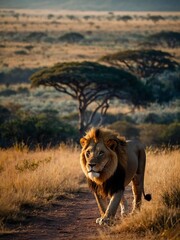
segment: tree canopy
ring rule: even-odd
[[[129,101],[136,105],[145,103],[148,99],[148,94],[143,83],[139,80],[133,75],[124,70],[106,66],[95,62],[70,62],[66,63],[59,63],[51,67],[46,68],[41,70],[37,72],[31,76],[32,86],[37,86],[41,85],[54,87],[57,90],[63,93],[67,94],[78,101],[79,115],[79,129],[82,134],[93,122],[96,115],[98,111],[100,112],[101,120],[106,113],[109,106],[109,100],[115,97]],[[90,114],[87,113],[88,107],[91,103],[96,103],[96,104]]]
[[[178,68],[178,64],[177,62],[173,60],[173,56],[169,53],[157,50],[152,50],[154,49],[146,50],[142,49],[140,50],[132,50],[122,51],[112,54],[107,55],[100,58],[100,61],[105,62],[117,67],[122,68],[128,71],[129,71],[139,77],[144,78],[152,77],[158,74],[162,73],[166,70],[172,71],[176,69],[177,66]]]
[[[160,45],[166,47],[173,48],[180,47],[180,34],[179,32],[169,31],[163,31],[161,32],[160,32],[153,34],[149,36],[148,36],[147,40],[147,44],[150,43],[150,44],[155,46]]]

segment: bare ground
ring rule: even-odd
[[[50,205],[31,211],[28,210],[28,214],[26,218],[21,221],[13,223],[14,222],[9,223],[8,226],[13,232],[0,235],[0,239],[7,240],[41,240],[72,239],[97,239],[98,231],[103,228],[95,224],[95,219],[99,216],[97,207],[93,195],[88,191],[84,191],[75,194],[73,197],[64,198]]]
[[[0,234],[0,239],[5,240],[69,240],[73,239],[78,240],[97,240],[104,239],[105,236],[110,236],[111,228],[107,227],[100,226],[95,222],[97,217],[99,217],[99,213],[93,194],[89,192],[89,190],[83,188],[80,192],[72,195],[68,195],[67,197],[63,197],[55,202],[38,208],[32,208],[32,209],[25,205],[24,214],[24,218],[18,221],[12,221],[7,224],[9,231],[3,234]],[[128,240],[151,240],[154,238],[150,238],[143,236],[126,233],[125,234],[121,233],[121,234],[111,236],[111,239]],[[129,204],[132,200],[131,188],[126,189],[126,198]]]

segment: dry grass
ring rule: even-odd
[[[82,175],[79,164],[79,152],[78,148],[73,148],[63,145],[58,149],[53,149],[30,151],[24,147],[22,149],[16,147],[6,150],[0,150],[0,190],[0,217],[1,221],[5,218],[14,217],[19,212],[22,205],[27,204],[33,205],[46,203],[50,200],[69,192],[73,192],[79,190],[79,181]]]
[[[180,197],[180,184],[179,186],[180,178],[179,172],[180,166],[180,152],[177,150],[172,151],[168,151],[166,149],[163,151],[148,151],[148,159],[146,171],[145,186],[145,192],[151,192],[153,198],[151,202],[147,202],[143,201],[142,210],[138,214],[128,216],[121,222],[111,229],[110,236],[108,239],[123,239],[120,237],[124,236],[124,239],[144,239],[180,239],[180,232],[179,228],[180,224]]]
[[[37,149],[34,151],[30,151],[25,147],[18,146],[11,149],[4,150],[0,150],[0,173],[0,226],[4,218],[15,218],[20,211],[23,205],[34,205],[45,204],[59,196],[72,192],[78,191],[81,185],[79,183],[83,177],[79,162],[79,148],[62,145],[57,149],[49,149],[45,150]],[[148,158],[146,170],[145,185],[145,191],[152,193],[153,200],[150,202],[143,201],[142,207],[142,211],[132,216],[129,216],[106,232],[106,236],[102,232],[102,239],[162,239],[178,239],[180,233],[179,228],[180,213],[179,209],[180,205],[179,199],[180,189],[180,177],[179,173],[180,165],[180,152],[176,150],[171,151],[167,149],[161,150],[153,150],[149,149],[147,156]]]
[[[1,57],[0,66],[2,69],[7,67],[12,68],[18,67],[25,68],[33,68],[45,66],[50,66],[58,62],[69,61],[85,61],[83,60],[95,61],[104,55],[116,52],[127,48],[132,49],[139,47],[140,39],[135,43],[132,39],[132,34],[135,38],[138,35],[146,36],[161,31],[179,31],[179,20],[174,21],[169,19],[162,21],[155,22],[145,19],[141,20],[141,17],[147,17],[148,14],[153,15],[159,14],[164,17],[173,16],[179,16],[179,13],[135,13],[131,12],[127,13],[117,12],[111,17],[108,12],[84,12],[60,11],[32,10],[15,10],[11,11],[5,10],[1,10],[0,22],[1,26],[1,33],[10,33],[17,38],[16,39],[7,41],[2,38],[1,45]],[[59,42],[33,41],[25,42],[22,38],[23,34],[31,33],[34,32],[43,32],[50,38],[58,38],[68,32],[78,32],[84,35],[86,40],[84,43],[76,44],[61,43]],[[120,21],[116,19],[118,15],[120,16],[127,15],[131,16],[133,20],[127,21]],[[178,59],[180,53],[179,49],[173,49],[171,53],[175,55]],[[117,40],[125,38],[125,43]],[[16,54],[20,51],[26,54]],[[32,49],[26,48],[31,45]]]

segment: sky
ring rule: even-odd
[[[62,10],[60,9],[79,10],[95,10],[116,11],[114,10],[121,11],[180,11],[180,0],[0,0],[0,8],[16,8],[49,9],[55,9]]]

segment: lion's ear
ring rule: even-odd
[[[83,148],[87,142],[87,139],[83,137],[83,138],[80,139],[80,143]]]
[[[119,142],[121,146],[126,146],[127,144],[125,137],[121,137],[123,136],[119,137],[118,138]]]
[[[117,141],[114,139],[110,139],[106,142],[107,148],[108,146],[111,150],[115,151],[115,150],[117,146]]]

